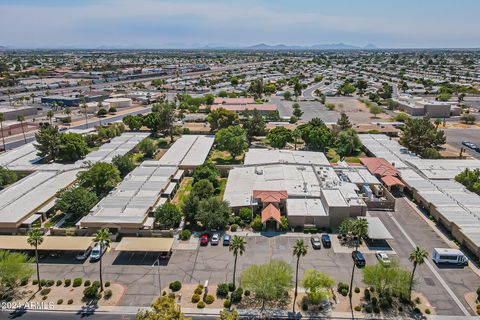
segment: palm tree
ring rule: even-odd
[[[52,119],[54,116],[54,112],[51,110],[50,109],[47,113],[47,117],[49,120],[50,124],[52,124]]]
[[[436,118],[434,121],[434,123],[436,127],[437,130],[439,126],[441,123],[442,125],[442,120],[440,118]]]
[[[307,254],[308,248],[304,241],[305,240],[297,240],[293,248],[293,255],[297,257],[296,269],[295,288],[294,294],[293,309],[293,313],[295,313],[295,308],[298,291],[298,272],[300,257],[304,256]]]
[[[351,225],[351,234],[356,238],[355,245],[355,251],[357,251],[360,244],[361,239],[367,235],[368,233],[368,220],[364,219],[359,218],[361,219],[352,220]],[[352,289],[353,284],[355,268],[355,261],[353,261],[353,264],[351,276],[349,296],[350,303],[352,314],[352,319],[353,317],[352,299],[353,291],[353,287]]]
[[[6,148],[5,139],[3,128],[3,122],[5,121],[5,117],[3,113],[0,113],[0,127],[2,138],[4,152],[5,150],[6,152]]]
[[[103,291],[104,287],[103,287],[102,266],[102,261],[104,249],[105,247],[105,250],[110,247],[111,237],[110,239],[111,234],[108,228],[103,228],[99,230],[98,230],[96,234],[95,233],[94,241],[99,243],[100,245],[100,253],[101,251],[99,262],[99,268],[100,284],[101,292]]]
[[[234,262],[233,283],[235,287],[236,269],[238,254],[242,255],[245,251],[246,242],[244,237],[239,236],[235,235],[230,243],[229,247],[229,251],[233,253],[234,257]]]
[[[87,114],[88,108],[86,104],[85,99],[82,95],[80,98],[81,108],[84,109],[85,119],[85,125],[87,129],[88,127],[88,112]]]
[[[409,256],[409,260],[413,263],[413,268],[410,281],[409,288],[409,296],[411,300],[411,295],[413,284],[414,276],[417,266],[423,264],[428,256],[428,252],[422,249],[417,246],[410,254]]]
[[[41,289],[40,277],[39,270],[39,265],[38,250],[38,246],[42,244],[43,240],[43,235],[40,230],[41,229],[35,228],[28,233],[28,236],[27,241],[29,245],[35,248],[35,252],[36,260],[35,258],[36,264],[37,275],[38,287],[40,291]]]
[[[24,139],[25,144],[27,143],[25,134],[24,125],[23,126],[24,122],[25,119],[23,115],[18,115],[17,117],[17,121],[21,123],[21,126]]]

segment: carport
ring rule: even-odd
[[[60,236],[45,236],[42,243],[38,246],[38,250],[47,251],[84,251],[91,245],[93,241],[93,237],[82,237]],[[19,251],[34,250],[34,247],[30,246],[27,241],[28,237],[27,236],[11,235],[12,236],[4,235],[0,235],[0,249],[9,250],[15,250]]]
[[[368,226],[367,243],[369,247],[373,247],[390,248],[390,246],[386,240],[394,238],[378,217],[371,217],[365,216],[358,219],[364,219],[368,221]]]
[[[174,239],[172,238],[148,237],[123,237],[115,248],[116,251],[120,251],[121,253],[117,258],[114,264],[152,264],[154,261],[162,259],[166,260],[170,257]],[[145,253],[141,259],[134,259],[135,253]],[[122,257],[122,253],[131,253],[130,257],[123,255]],[[150,255],[154,252],[154,256]]]

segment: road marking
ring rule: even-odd
[[[449,294],[464,314],[466,316],[471,316],[470,312],[468,311],[450,288],[448,285],[441,276],[435,269],[432,265],[427,259],[425,263],[445,289]],[[392,220],[403,234],[408,241],[412,246],[414,248],[418,247],[417,246],[414,242],[409,236],[397,220],[393,217],[392,216]]]

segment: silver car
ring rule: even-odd
[[[218,245],[219,243],[219,241],[220,237],[218,233],[215,233],[211,238],[211,245]]]

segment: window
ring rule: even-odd
[[[440,255],[440,259],[443,260],[457,260],[458,258],[458,256],[442,255]]]

